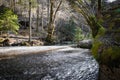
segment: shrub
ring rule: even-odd
[[[15,33],[17,33],[17,32],[19,29],[18,19],[17,15],[15,15],[12,11],[11,9],[10,11],[10,9],[3,6],[1,6],[0,9],[0,31],[5,31],[3,32],[11,31]]]

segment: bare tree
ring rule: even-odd
[[[103,27],[100,21],[101,13],[101,0],[97,0],[96,3],[97,1],[97,5],[96,9],[92,8],[91,5],[92,4],[88,4],[90,3],[85,0],[75,0],[77,1],[72,0],[68,0],[71,4],[72,8],[73,8],[78,12],[81,14],[82,14],[82,15],[85,19],[87,23],[88,26],[89,24],[91,31],[92,29],[92,36],[95,38],[98,33],[99,29],[102,27],[103,29]]]
[[[50,14],[49,19],[48,30],[48,34],[46,40],[47,42],[52,43],[53,43],[54,40],[53,40],[55,28],[54,22],[56,17],[57,12],[59,9],[62,3],[62,0],[60,0],[60,1],[55,11],[54,10],[55,0],[50,0]]]

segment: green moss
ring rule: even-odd
[[[4,38],[0,38],[0,42],[1,44],[4,40]]]
[[[100,28],[98,34],[94,39],[94,41],[92,49],[93,56],[99,61],[100,61],[100,57],[103,44],[100,40],[99,42],[99,38],[104,35],[106,31],[105,28],[101,27]]]
[[[119,63],[120,55],[120,47],[114,46],[112,47],[110,47],[103,50],[102,57],[102,63],[107,64],[115,64],[118,63],[113,61],[118,61]]]
[[[100,41],[96,40],[95,40],[93,44],[92,51],[94,57],[98,60],[99,60],[99,51],[98,51],[100,47],[102,44]]]
[[[113,66],[119,64],[120,60],[120,47],[116,46],[109,46],[109,47],[104,45],[102,42],[96,40],[93,45],[92,50],[93,55],[95,58],[99,63],[99,64],[103,64]]]
[[[113,65],[111,66],[116,65],[120,62],[120,47],[115,45],[114,46],[110,46],[106,45],[101,41],[100,42],[99,38],[104,36],[106,32],[106,30],[105,29],[101,27],[99,30],[98,35],[95,37],[92,49],[92,53],[95,58],[99,63],[100,64],[111,65],[109,66]],[[112,37],[115,41],[120,42],[120,40],[119,33],[115,31],[113,34],[116,35]],[[117,31],[119,31],[118,29]]]
[[[97,35],[95,38],[96,39],[97,39],[104,35],[106,31],[104,27],[100,27]]]

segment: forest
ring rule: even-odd
[[[118,0],[0,0],[0,46],[1,50],[0,51],[4,50],[3,48],[7,49],[11,47],[31,47],[42,46],[47,48],[47,46],[58,46],[71,46],[78,49],[83,49],[84,52],[87,48],[90,52],[89,52],[97,62],[99,66],[98,74],[98,78],[96,79],[89,78],[87,79],[76,78],[72,79],[73,78],[67,79],[69,78],[61,79],[63,78],[49,79],[50,78],[45,79],[39,78],[41,80],[119,80],[120,70],[120,17],[120,1]],[[4,64],[1,60],[4,56],[5,55],[1,55],[2,52],[0,52],[0,64]],[[0,74],[0,79],[2,79],[3,74]],[[22,80],[28,80],[30,79],[24,78]],[[35,79],[31,79],[29,80],[33,80]],[[12,80],[12,78],[9,79]],[[1,69],[0,72],[2,71]],[[15,79],[18,80],[20,79]]]

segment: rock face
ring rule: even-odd
[[[100,65],[100,70],[99,74],[100,72],[99,80],[119,80],[120,78],[120,66],[118,67],[111,68],[105,65]]]
[[[109,4],[109,8],[108,6],[106,6],[106,10],[105,11],[107,12],[103,12],[103,16],[104,22],[103,27],[104,25],[105,30],[101,30],[95,39],[93,45],[92,52],[95,58],[99,61],[100,67],[100,80],[118,80],[120,79],[119,75],[120,75],[120,48],[120,21],[119,16],[120,18],[119,6],[118,6],[120,1],[118,0],[117,0],[114,2]],[[107,15],[108,15],[110,16],[106,18]]]
[[[69,47],[70,48],[60,49],[56,51],[46,52],[38,54],[32,54],[20,56],[15,57],[15,58],[0,60],[0,80],[97,80],[98,78],[98,65],[96,61],[91,55],[88,49],[73,48]],[[52,49],[52,46],[51,47]]]
[[[120,37],[118,37],[120,34],[120,33],[111,33],[113,32],[109,33],[109,35],[108,35],[103,38],[101,38],[99,42],[98,41],[98,45],[97,43],[95,44],[99,46],[97,48],[96,46],[97,53],[97,57],[96,55],[98,62],[99,60],[100,66],[100,80],[119,80],[120,78],[119,74],[120,76]],[[110,35],[111,34],[111,37]]]

